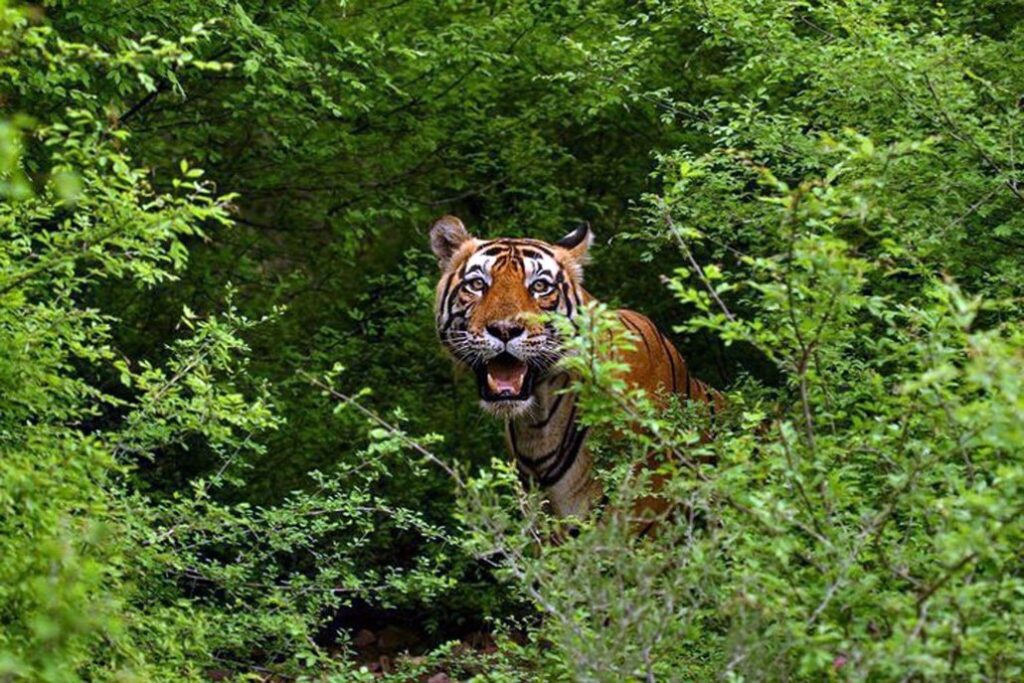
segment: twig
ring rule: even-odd
[[[299,373],[313,385],[346,404],[354,407],[362,414],[389,432],[429,461],[443,469],[456,483],[461,488],[466,488],[465,484],[455,469],[450,466],[429,450],[403,432],[397,427],[386,421],[375,412],[362,405],[354,398],[338,391],[331,386],[306,372]]]
[[[668,211],[666,209],[663,213],[664,220],[679,244],[680,248],[694,272],[696,273],[709,294],[721,309],[723,313],[730,322],[735,322],[735,317],[722,300],[711,284],[700,265],[693,256],[691,251],[680,234],[677,227]]]

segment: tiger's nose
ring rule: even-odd
[[[486,327],[487,332],[501,341],[507,343],[512,340],[523,334],[525,330],[523,326],[516,322],[505,320],[488,324]]]

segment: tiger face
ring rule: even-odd
[[[440,341],[457,361],[471,368],[476,375],[481,404],[490,413],[511,418],[529,410],[534,401],[533,392],[536,382],[544,379],[564,353],[557,333],[551,322],[542,319],[541,313],[556,312],[571,318],[587,297],[581,286],[583,266],[593,235],[585,225],[553,244],[531,239],[508,239],[481,240],[471,236],[457,217],[446,216],[436,221],[431,230],[431,245],[443,272],[437,288],[436,323]]]

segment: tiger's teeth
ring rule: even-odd
[[[521,393],[528,368],[525,362],[515,360],[511,362],[496,361],[489,364],[486,371],[486,378],[488,389],[492,394],[499,396],[517,396]]]
[[[521,392],[525,373],[525,369],[522,372],[508,377],[496,377],[489,372],[487,376],[488,387],[491,392],[499,395],[504,394],[517,395]]]

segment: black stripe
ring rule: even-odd
[[[439,336],[448,332],[455,322],[466,319],[465,314],[461,312],[455,313],[451,313],[439,332]]]
[[[539,423],[531,424],[530,427],[536,429],[542,429],[548,424],[557,411],[565,394],[561,394],[557,396],[550,412],[544,420]]]
[[[525,245],[537,250],[546,255],[553,258],[555,253],[542,243],[535,240],[519,240],[520,245]]]
[[[522,464],[517,461],[517,473],[520,484],[525,489],[529,490],[533,481],[533,478],[530,473],[526,470]]]
[[[538,429],[545,428],[557,411],[562,401],[566,394],[561,392],[556,398],[551,410],[545,419],[541,422],[530,425],[531,428]],[[567,387],[570,381],[568,375],[566,375],[566,380],[558,390],[561,391]]]
[[[542,487],[547,488],[555,484],[563,477],[576,461],[588,429],[585,428],[581,430],[577,430],[572,443],[569,448],[568,456],[563,458],[559,465],[553,471],[549,471],[546,476],[540,479],[540,483]]]
[[[620,320],[628,327],[639,336],[643,343],[648,355],[652,353],[648,342],[646,338],[635,323],[631,323],[624,315],[620,315]]]
[[[446,313],[446,302],[452,283],[457,275],[453,272],[447,276],[447,281],[444,287],[444,289],[440,298],[440,313]]]
[[[567,442],[576,431],[575,414],[576,416],[576,406],[574,402],[571,408],[569,417],[567,423],[567,427],[563,433],[558,445],[552,453],[561,455]],[[545,459],[549,458],[551,454],[544,456]],[[553,467],[558,465],[556,463]]]
[[[451,309],[455,297],[460,287],[453,287],[445,305],[447,309]],[[464,277],[466,269],[466,263],[460,269],[458,275],[458,279],[461,281]]]
[[[554,462],[547,470],[544,474],[539,476],[542,483],[547,480],[562,467],[566,459],[565,455],[567,445],[570,444],[577,434],[577,426],[575,421],[576,407],[574,402],[572,407],[565,431],[562,434],[559,444],[553,452],[559,459]]]
[[[676,368],[675,363],[669,348],[667,345],[665,337],[659,331],[655,330],[658,336],[658,339],[663,349],[669,360],[672,374],[672,389],[673,393],[676,393],[677,389]]]
[[[575,404],[573,404],[568,423],[568,428],[563,433],[559,443],[552,451],[544,455],[539,458],[533,459],[522,456],[517,456],[523,461],[532,465],[536,465],[544,463],[556,456],[562,453],[567,440],[570,434],[575,432]],[[557,462],[551,468],[558,467]]]
[[[516,455],[517,461],[527,466],[534,471],[538,467],[543,465],[560,453],[561,449],[561,444],[550,452],[538,458],[530,458],[518,453]]]
[[[567,317],[572,318],[573,312],[574,310],[572,302],[569,296],[569,283],[562,283],[562,296],[565,302],[567,308],[566,315]]]
[[[518,459],[520,457],[515,439],[515,431],[513,426],[510,421],[507,426],[511,448],[514,456]]]
[[[454,307],[455,299],[459,291],[460,287],[452,287],[446,301],[441,309],[449,316],[442,328],[441,332],[447,332],[452,326],[455,321],[459,319],[459,315],[455,312]],[[460,279],[464,276],[466,265],[464,264],[457,275]],[[464,319],[466,315],[462,314],[460,318]]]

